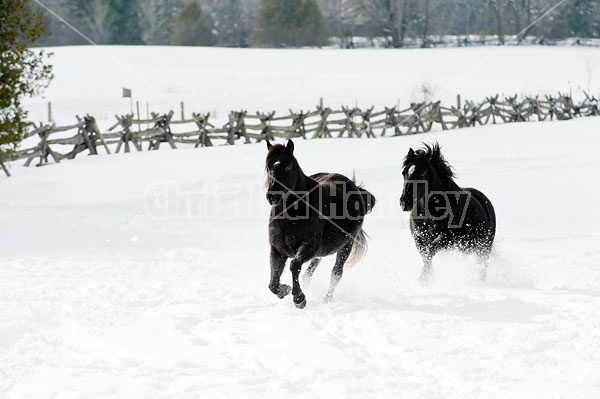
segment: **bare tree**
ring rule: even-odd
[[[388,47],[400,48],[404,46],[404,41],[408,31],[411,17],[409,14],[413,8],[411,6],[414,0],[361,0],[359,7],[364,16],[380,29],[380,35],[388,38]]]
[[[203,12],[199,4],[196,0],[188,0],[180,10],[174,25],[170,40],[171,44],[185,46],[210,46],[214,44],[213,23],[212,18],[207,14]]]
[[[206,11],[213,19],[217,45],[233,47],[248,47],[252,45],[252,38],[256,23],[256,16],[258,0],[202,0],[202,9]]]
[[[138,10],[141,17],[142,35],[143,42],[147,44],[164,45],[169,43],[169,39],[176,16],[181,6],[181,1],[177,0],[146,0],[137,2]]]
[[[112,30],[112,23],[110,17],[111,10],[109,2],[106,0],[93,0],[90,5],[90,14],[88,14],[83,17],[83,21],[89,30],[90,37],[96,44],[106,44],[110,42]]]
[[[340,46],[343,48],[350,48],[354,47],[353,38],[357,30],[361,31],[360,27],[364,25],[367,20],[361,13],[360,1],[354,0],[320,0],[319,5],[325,18],[329,36],[340,38]]]
[[[488,4],[494,18],[496,26],[496,34],[498,38],[499,44],[505,44],[504,34],[503,17],[502,8],[502,4],[500,4],[500,0],[488,0]]]
[[[421,38],[422,42],[422,47],[429,47],[431,43],[430,35],[438,33],[444,34],[448,34],[449,32],[440,29],[438,21],[440,17],[447,18],[456,18],[456,15],[447,12],[452,9],[447,6],[452,2],[441,0],[420,0],[417,5],[417,10],[413,19],[415,24],[415,34]]]

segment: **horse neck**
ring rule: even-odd
[[[462,191],[462,188],[457,185],[452,179],[448,179],[447,187],[446,190],[449,191]]]
[[[433,166],[429,165],[428,169],[429,175],[429,185],[428,189],[430,192],[433,191],[442,191],[444,190],[444,186],[442,181],[439,175]]]
[[[417,216],[421,216],[425,215],[426,199],[429,192],[438,191],[444,191],[443,183],[439,175],[433,166],[429,165],[428,168],[428,179],[427,192],[424,193],[425,195],[418,198],[416,204],[413,208],[413,213]]]
[[[430,174],[434,178],[430,178],[431,183],[430,184],[430,191],[462,191],[462,188],[457,185],[452,178],[448,177],[445,181],[441,179],[440,175],[437,172],[430,164],[429,168]]]
[[[293,190],[294,192],[310,191],[314,186],[318,184],[314,179],[312,179],[306,175],[305,176],[304,172],[296,160],[297,168],[297,178],[295,186]]]

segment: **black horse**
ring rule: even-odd
[[[403,165],[404,186],[400,202],[403,211],[410,211],[410,229],[417,248],[424,261],[424,265],[421,276],[421,281],[425,282],[430,278],[432,258],[437,252],[444,249],[455,248],[465,252],[477,254],[481,268],[481,279],[485,280],[488,260],[495,235],[496,221],[494,209],[489,199],[481,192],[473,188],[461,188],[453,180],[454,172],[441,153],[439,143],[431,145],[415,151],[411,148],[405,158]]]
[[[304,275],[305,282],[309,282],[322,257],[337,253],[335,264],[332,271],[330,287],[325,298],[329,302],[332,298],[333,292],[343,273],[344,265],[352,253],[352,261],[360,258],[366,252],[366,236],[362,228],[364,216],[371,210],[375,203],[375,198],[366,190],[357,186],[353,181],[342,175],[333,173],[319,173],[308,177],[304,174],[293,154],[294,144],[290,139],[285,146],[279,144],[273,145],[267,141],[268,154],[266,158],[267,190],[266,198],[272,207],[270,216],[269,229],[271,275],[269,289],[281,299],[292,291],[295,306],[303,309],[307,302],[299,284],[299,276],[303,263],[312,260]],[[291,258],[292,287],[279,283],[287,258]]]

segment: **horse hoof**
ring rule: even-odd
[[[281,299],[288,295],[291,291],[291,287],[290,286],[285,284],[281,284],[279,287],[277,294],[277,296]]]
[[[299,303],[295,303],[295,306],[299,309],[304,309],[306,305],[307,302],[305,298],[303,301]]]
[[[432,280],[432,276],[430,272],[428,273],[422,273],[419,278],[418,280],[419,284],[423,286],[427,286]]]
[[[306,306],[306,299],[304,294],[302,293],[298,294],[300,295],[294,295],[294,302],[297,308],[302,309]]]
[[[487,279],[487,276],[485,272],[482,273],[481,272],[479,278],[482,283],[485,283]]]
[[[324,303],[330,303],[333,299],[333,295],[331,294],[327,294],[324,298]]]

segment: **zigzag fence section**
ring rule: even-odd
[[[336,111],[320,103],[314,111],[307,112],[290,110],[288,115],[277,116],[275,112],[250,114],[246,111],[233,111],[228,114],[228,122],[218,128],[209,122],[210,114],[193,113],[190,119],[173,120],[174,111],[164,114],[152,113],[150,119],[135,119],[133,114],[115,116],[117,122],[102,134],[93,116],[76,117],[78,123],[67,126],[56,126],[52,124],[35,125],[25,138],[38,137],[37,145],[13,152],[10,157],[0,155],[0,166],[9,177],[5,162],[25,159],[25,166],[29,166],[38,158],[37,166],[48,163],[50,158],[57,163],[65,159],[74,159],[80,152],[96,156],[101,150],[107,154],[132,151],[157,150],[163,142],[175,150],[179,145],[207,147],[217,144],[232,145],[239,141],[247,143],[284,138],[322,139],[327,138],[373,138],[381,136],[395,136],[427,132],[438,127],[444,130],[500,123],[553,120],[565,120],[577,117],[600,115],[598,99],[585,93],[585,99],[575,103],[570,95],[559,93],[559,96],[527,97],[518,100],[516,95],[500,99],[499,95],[488,97],[483,102],[462,101],[458,95],[456,105],[444,106],[439,102],[413,103],[408,107],[400,110],[395,107],[375,111],[373,107],[366,109],[344,107]],[[66,137],[62,137],[66,132],[73,132]]]

